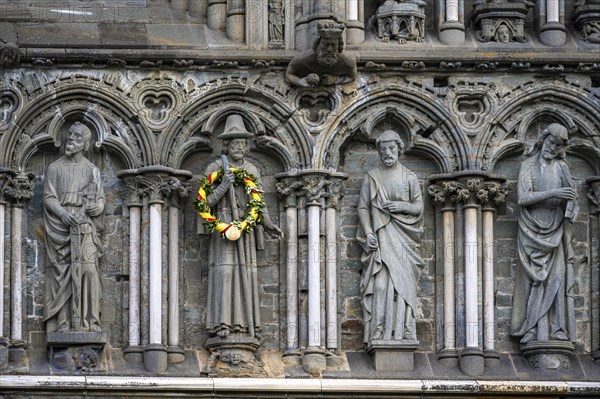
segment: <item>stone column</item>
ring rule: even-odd
[[[163,233],[162,228],[163,208],[164,202],[161,187],[162,183],[168,176],[170,169],[158,166],[146,167],[142,173],[147,175],[139,180],[149,198],[150,218],[149,222],[150,230],[149,257],[149,343],[144,349],[144,365],[147,370],[154,373],[161,373],[166,371],[168,362],[167,351],[162,339],[162,277],[163,247],[162,243]]]
[[[499,355],[495,348],[495,312],[494,289],[494,224],[496,207],[505,202],[506,196],[506,189],[502,185],[504,178],[497,181],[489,181],[484,183],[479,191],[478,200],[482,206],[482,235],[483,259],[483,343],[485,366],[490,367],[497,365],[499,362]]]
[[[239,43],[243,43],[245,38],[246,22],[246,9],[245,0],[227,0],[227,12],[226,29],[227,37],[232,40]]]
[[[450,181],[437,182],[433,180],[437,184],[432,184],[429,188],[429,193],[435,203],[439,206],[442,217],[442,228],[443,246],[442,251],[436,252],[442,255],[443,259],[443,293],[444,291],[443,304],[444,313],[443,322],[443,339],[444,345],[442,351],[437,355],[441,363],[449,367],[453,367],[458,365],[458,352],[456,348],[456,327],[455,314],[456,310],[455,285],[455,217],[458,187],[456,182]]]
[[[436,7],[436,19],[435,21],[439,36],[441,42],[448,45],[460,45],[465,41],[464,8],[464,0],[437,0],[435,5]]]
[[[227,0],[208,0],[207,21],[208,29],[224,31],[226,27],[227,23]]]
[[[277,183],[277,189],[279,196],[283,198],[286,211],[286,227],[285,231],[287,251],[286,266],[286,299],[287,314],[286,321],[286,351],[284,355],[284,361],[289,364],[298,364],[300,355],[299,348],[299,328],[298,305],[298,205],[297,190],[301,187],[302,183],[295,178],[291,177],[287,174],[283,174],[276,177],[282,181]]]
[[[591,187],[588,194],[592,207],[592,213],[596,216],[599,229],[596,236],[597,244],[599,245],[595,250],[598,256],[600,256],[600,176],[598,176],[587,179],[587,184]],[[600,366],[600,327],[598,327],[598,331],[596,337],[597,341],[592,343],[592,349],[593,351],[592,356],[596,363]],[[600,308],[597,306],[592,308],[592,320],[600,324]],[[596,276],[600,276],[600,266],[596,265]],[[600,285],[600,280],[595,283]],[[594,276],[594,272],[592,272],[592,276]]]
[[[10,290],[11,308],[10,349],[9,353],[10,361],[18,362],[25,356],[26,343],[23,336],[23,279],[24,281],[22,258],[22,236],[23,208],[25,204],[33,195],[33,174],[18,173],[13,179],[11,184],[6,193],[12,204],[11,223],[11,285]]]
[[[140,255],[141,249],[141,215],[143,204],[141,200],[143,191],[136,179],[135,171],[124,171],[118,175],[124,180],[128,190],[128,199],[127,204],[129,211],[129,313],[128,336],[128,346],[124,351],[125,359],[129,362],[142,362],[143,358],[143,349],[141,345],[141,320],[140,316],[141,300],[140,292],[141,290],[141,259]]]
[[[5,195],[9,185],[10,185],[15,174],[14,170],[6,169],[0,169],[0,370],[6,367],[8,363],[8,340],[4,328],[4,317],[5,313],[4,304],[5,298],[4,294],[5,290],[5,281],[4,277],[5,273],[5,222],[6,200]]]
[[[185,352],[180,346],[179,332],[180,328],[179,297],[180,273],[179,254],[180,208],[181,200],[189,195],[189,186],[183,183],[183,179],[187,180],[193,176],[188,172],[178,177],[171,176],[161,184],[161,190],[164,197],[168,199],[168,306],[169,310],[168,315],[168,331],[167,344],[168,362],[174,364],[183,362],[185,359]]]
[[[320,230],[321,204],[320,200],[323,196],[326,183],[319,171],[304,171],[303,176],[304,190],[307,201],[306,206],[308,210],[308,289],[308,344],[302,360],[303,368],[310,374],[314,376],[320,376],[326,367],[325,352],[322,346],[321,327],[321,257]]]
[[[341,196],[342,182],[347,179],[347,175],[337,174],[330,177],[326,195],[327,200],[326,205],[326,215],[325,219],[326,235],[325,261],[326,273],[326,349],[333,351],[337,351],[340,347],[338,340],[339,334],[337,312],[338,314],[337,269],[337,210]]]
[[[546,45],[556,47],[564,45],[566,42],[566,30],[564,14],[565,5],[563,0],[542,0],[536,3],[537,12],[536,16],[540,41]]]
[[[469,176],[463,178],[459,184],[459,199],[463,203],[464,225],[464,236],[465,314],[465,334],[466,342],[460,356],[460,368],[466,374],[472,376],[482,375],[484,370],[484,356],[480,346],[479,335],[478,290],[479,283],[478,266],[479,255],[478,238],[478,216],[479,206],[477,202],[477,192],[483,181],[479,176]]]
[[[346,25],[347,29],[346,34],[346,45],[359,45],[363,43],[365,39],[364,14],[364,0],[346,0]]]

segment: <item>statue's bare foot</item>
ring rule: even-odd
[[[224,338],[230,335],[230,331],[229,328],[224,328],[220,330],[215,334],[221,338]]]
[[[102,330],[100,326],[95,324],[90,327],[90,332],[102,332]]]

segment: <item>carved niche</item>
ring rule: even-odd
[[[481,0],[475,2],[472,17],[473,24],[477,29],[476,36],[479,41],[484,42],[489,42],[493,41],[504,44],[514,42],[525,43],[527,40],[524,30],[525,21],[529,10],[533,3],[526,1],[517,1],[511,2],[507,0]]]
[[[396,41],[400,44],[404,44],[408,41],[415,41],[419,43],[423,42],[425,37],[425,11],[426,1],[420,0],[386,0],[377,10],[375,14],[377,38],[383,42]]]

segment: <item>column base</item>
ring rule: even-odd
[[[447,45],[462,45],[465,40],[465,35],[464,31],[465,29],[463,24],[459,22],[444,22],[439,28],[439,38],[441,42]]]
[[[453,349],[445,349],[437,354],[438,361],[446,367],[457,367],[459,364],[459,354],[457,350]]]
[[[486,368],[494,367],[498,365],[500,362],[500,356],[498,352],[494,350],[484,350],[483,354],[484,356],[484,363]]]
[[[545,341],[547,342],[534,341],[521,346],[521,351],[530,366],[535,369],[540,369],[550,371],[554,371],[564,369],[568,369],[570,366],[569,356],[573,354],[574,350],[574,345],[568,341]]]
[[[22,362],[26,358],[27,354],[27,345],[25,341],[19,340],[10,340],[8,347],[8,358],[9,362],[13,363],[17,363]]]
[[[566,42],[566,31],[565,26],[557,22],[551,22],[547,23],[540,28],[540,33],[539,37],[541,42],[546,45],[554,47],[558,47],[563,46]]]
[[[374,362],[375,370],[380,371],[410,371],[414,370],[414,352],[419,348],[419,341],[413,340],[371,340],[367,346],[367,352],[373,356]]]
[[[294,349],[292,350],[288,349],[283,355],[282,357],[282,361],[287,365],[299,365],[301,364],[301,360],[302,354],[298,349]]]
[[[462,372],[467,375],[472,376],[480,376],[483,374],[485,365],[483,352],[480,348],[476,347],[467,347],[461,352],[460,357],[460,367]]]
[[[157,374],[163,373],[167,370],[168,364],[167,352],[165,347],[161,344],[150,344],[144,347],[144,366],[147,371]]]
[[[308,347],[305,351],[302,357],[302,363],[303,369],[313,377],[320,378],[326,369],[327,364],[325,354],[326,353],[324,349],[319,347]]]
[[[177,364],[181,363],[185,361],[185,351],[181,348],[178,346],[169,346],[167,349],[168,363],[171,364]]]
[[[142,363],[144,358],[144,349],[140,346],[130,346],[124,350],[124,356],[126,361],[130,363]]]

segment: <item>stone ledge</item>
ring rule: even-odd
[[[108,394],[112,391],[161,392],[177,391],[191,393],[207,394],[258,392],[269,394],[288,392],[288,393],[333,394],[392,394],[425,393],[429,394],[444,393],[473,395],[490,394],[545,394],[600,395],[600,382],[544,381],[506,381],[466,380],[401,380],[325,379],[205,378],[134,377],[72,376],[21,376],[3,375],[2,380],[3,391],[17,391],[40,390],[72,392],[81,390],[102,391]]]

